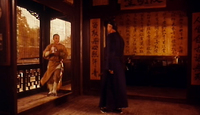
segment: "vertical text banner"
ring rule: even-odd
[[[200,12],[198,13],[193,13],[192,22],[192,68],[191,68],[192,70],[191,85],[200,85]]]
[[[91,19],[90,22],[90,80],[100,80],[100,78],[99,74],[101,73],[100,62],[100,19]]]
[[[155,8],[161,8],[166,7],[166,0],[121,0],[121,10],[138,9]]]

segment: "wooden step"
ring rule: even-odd
[[[37,111],[40,110],[46,109],[48,108],[57,106],[68,101],[72,93],[71,90],[66,90],[64,86],[62,89],[58,91],[58,95],[56,96],[47,96],[47,93],[49,92],[42,92],[37,94],[22,98],[18,99],[18,114],[21,115],[27,115],[27,114],[37,110]]]

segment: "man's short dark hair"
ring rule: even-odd
[[[115,30],[117,30],[117,27],[115,22],[114,21],[110,21],[106,24],[109,24],[113,26],[111,27]]]
[[[59,36],[59,34],[54,34],[53,37],[54,39],[55,36]]]
[[[113,28],[113,29],[117,30],[117,26],[115,20],[115,18],[113,17],[109,17],[105,22],[105,26],[106,28],[107,24],[111,24]]]

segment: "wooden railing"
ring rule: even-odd
[[[30,65],[18,65],[17,68],[17,93],[31,91],[29,90],[38,89],[41,87],[40,84],[41,75],[40,72],[40,64],[32,64]]]

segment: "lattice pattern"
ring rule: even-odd
[[[18,94],[20,92],[30,91],[29,90],[40,88],[40,68],[36,68],[34,69],[30,69],[18,70],[17,75],[17,90]]]

